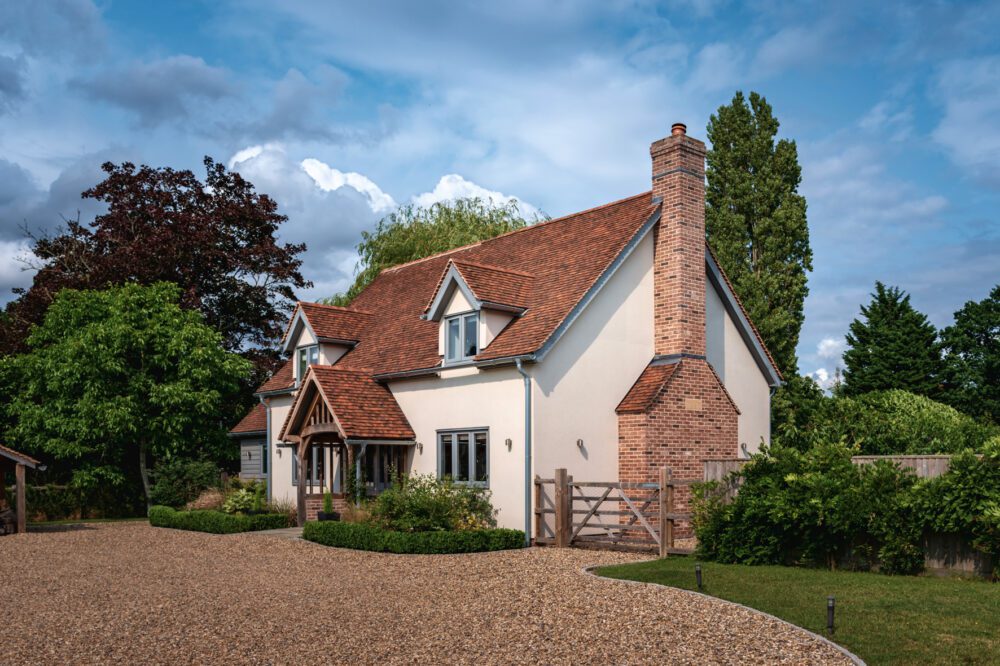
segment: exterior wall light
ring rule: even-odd
[[[512,439],[510,438],[506,438],[505,443],[506,446],[509,452],[512,450]]]
[[[419,453],[422,454],[423,452],[423,443],[421,442],[417,442],[416,446]]]
[[[578,439],[576,443],[578,447],[578,448],[583,449],[584,447],[584,442],[582,439]]]

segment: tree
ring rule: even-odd
[[[498,205],[475,198],[436,203],[426,208],[411,204],[401,207],[381,220],[373,232],[362,231],[362,239],[357,248],[360,257],[355,281],[346,293],[336,295],[326,300],[329,304],[346,306],[384,269],[494,237],[523,227],[532,222],[522,217],[517,203],[513,201]]]
[[[206,156],[206,179],[202,183],[191,171],[108,163],[102,166],[108,178],[81,196],[107,203],[107,211],[88,224],[71,220],[61,235],[34,238],[32,251],[40,263],[32,285],[7,307],[7,316],[0,323],[0,353],[24,352],[30,327],[41,322],[49,305],[62,288],[95,289],[130,282],[147,285],[166,280],[180,286],[182,307],[199,311],[209,325],[221,333],[223,346],[230,351],[242,351],[255,359],[266,373],[273,361],[263,351],[279,334],[295,300],[293,289],[311,286],[300,274],[302,245],[279,244],[274,234],[287,219],[268,195],[256,193],[252,184]]]
[[[861,307],[861,314],[864,320],[856,319],[850,324],[850,331],[846,338],[849,347],[843,356],[845,364],[844,381],[841,390],[844,396],[855,396],[871,391],[899,389],[933,398],[938,397],[943,367],[936,329],[925,315],[912,308],[909,295],[896,287],[888,287],[877,281],[870,305]]]
[[[150,490],[147,469],[150,456],[160,460],[183,455],[222,458],[230,446],[219,411],[250,371],[250,362],[224,349],[222,335],[204,323],[200,313],[181,308],[182,290],[174,284],[158,283],[147,287],[131,284],[102,291],[61,290],[40,323],[28,337],[29,352],[4,359],[5,372],[15,375],[17,388],[7,409],[15,422],[5,435],[23,448],[74,462],[73,484],[84,489],[102,483],[121,484],[126,481],[124,471],[129,458],[137,461],[147,502]]]
[[[965,413],[1000,424],[1000,284],[993,288],[988,297],[979,302],[969,301],[955,315],[954,324],[944,329],[941,336],[945,352],[946,378],[943,400]]]
[[[712,147],[707,153],[706,230],[712,248],[782,373],[789,377],[797,374],[796,348],[804,318],[803,307],[807,292],[807,272],[813,269],[806,214],[806,200],[797,191],[802,177],[795,142],[785,139],[775,142],[779,124],[765,98],[752,91],[748,104],[741,92],[737,92],[730,105],[723,105],[709,120],[707,135]]]

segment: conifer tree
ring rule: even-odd
[[[899,389],[933,398],[939,396],[943,370],[943,362],[935,328],[922,313],[912,307],[909,295],[897,287],[888,287],[877,281],[870,304],[861,307],[861,317],[852,322],[846,339],[849,346],[843,357],[845,363],[844,382],[840,390],[844,396],[853,396],[876,390]]]
[[[806,199],[797,192],[802,177],[795,142],[787,139],[775,140],[779,124],[765,98],[752,91],[748,102],[738,91],[729,105],[723,105],[711,118],[706,132],[712,146],[707,155],[706,228],[709,243],[785,377],[797,375],[796,348],[804,317],[803,306],[807,292],[807,272],[813,269],[806,215]]]
[[[946,380],[943,401],[971,415],[1000,424],[1000,283],[993,288],[988,297],[979,302],[969,301],[955,315],[954,324],[942,330],[942,340],[945,348]]]

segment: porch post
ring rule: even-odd
[[[297,500],[297,526],[302,527],[306,521],[306,495],[308,468],[308,459],[310,442],[308,437],[303,437],[296,449],[298,471]]]
[[[25,468],[24,464],[18,463],[15,468],[16,488],[16,499],[17,507],[16,511],[17,529],[18,533],[26,533],[26,500],[25,477]]]

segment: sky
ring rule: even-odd
[[[289,220],[279,234],[287,242],[307,242],[303,271],[314,287],[298,296],[314,300],[343,290],[352,279],[360,233],[401,203],[427,204],[465,195],[520,202],[526,212],[558,217],[650,189],[649,144],[685,121],[689,135],[704,139],[709,116],[738,90],[763,93],[781,122],[780,136],[798,143],[814,258],[799,350],[801,371],[828,382],[840,361],[846,330],[878,280],[902,287],[939,328],[968,300],[982,300],[1000,276],[1000,2],[746,2],[714,0],[635,1],[380,2],[348,3],[245,0],[147,2],[116,0],[17,0],[0,3],[0,303],[10,299],[10,288],[30,284],[25,230],[56,232],[64,219],[91,220],[101,210],[79,193],[100,181],[105,160],[191,169],[202,177],[204,155],[226,163],[275,199]]]

